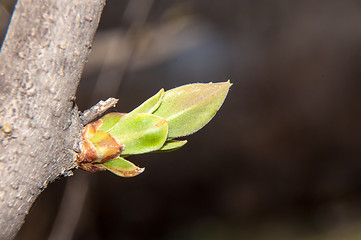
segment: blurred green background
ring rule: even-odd
[[[60,179],[50,184],[35,203],[17,239],[115,239],[128,240],[149,239],[172,240],[290,240],[361,240],[361,80],[361,2],[354,0],[289,1],[285,0],[225,0],[221,1],[139,0],[124,1],[108,0],[103,13],[98,31],[78,90],[76,103],[82,111],[101,101],[113,96],[120,99],[115,111],[128,112],[162,88],[168,89],[188,83],[199,82],[217,82],[229,80],[234,84],[222,108],[216,116],[204,129],[187,138],[190,142],[182,149],[172,153],[139,155],[130,159],[139,166],[146,167],[146,171],[135,178],[125,179],[106,172],[94,174],[76,170],[73,177]],[[0,33],[3,38],[15,1],[0,1]]]

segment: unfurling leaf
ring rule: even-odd
[[[158,150],[156,151],[159,152],[168,152],[176,150],[180,148],[186,144],[187,142],[187,140],[180,141],[174,140],[167,140],[162,147]]]
[[[119,120],[125,116],[127,114],[123,113],[120,113],[115,112],[107,114],[100,119],[101,121],[102,119],[102,125],[100,126],[98,130],[101,131],[106,132],[112,128],[115,124],[119,122]]]
[[[108,161],[117,157],[120,156],[121,153],[124,147],[124,145],[117,142],[115,138],[110,134],[106,132],[98,131],[96,133],[90,140],[93,144],[96,149],[98,154],[97,159],[92,162],[100,163]]]
[[[147,100],[131,112],[127,115],[129,116],[136,113],[148,113],[150,114],[154,112],[160,105],[162,101],[162,99],[164,95],[164,89],[161,89],[159,92],[152,97]]]
[[[98,130],[103,123],[103,122],[100,118],[99,120],[92,122],[86,125],[83,130],[83,138],[88,139],[92,138]]]
[[[165,93],[160,106],[153,114],[165,118],[169,125],[168,138],[174,138],[189,135],[197,131],[209,122],[216,113],[224,101],[229,89],[231,85],[228,81],[223,83],[195,84],[191,84],[172,89],[166,92]]]
[[[193,133],[197,131],[210,121],[219,109],[224,101],[231,84],[229,81],[224,83],[194,84],[190,84],[170,90],[166,92],[162,89],[138,107],[128,114],[122,113],[109,113],[97,121],[90,123],[84,127],[82,138],[81,151],[78,157],[79,167],[87,171],[94,172],[108,170],[122,177],[130,177],[135,176],[143,172],[144,168],[140,168],[120,156],[125,156],[150,152],[167,152],[179,149],[187,143],[187,140],[173,140],[173,138],[185,136]]]
[[[128,155],[139,154],[153,151],[157,150],[162,147],[167,138],[168,128],[168,123],[162,118],[151,114],[143,113],[139,113],[131,116],[122,118],[115,126],[108,131],[117,141],[120,144],[124,144],[122,155]]]
[[[107,169],[108,170],[120,176],[125,177],[132,177],[137,175],[143,172],[144,170],[144,168],[142,168],[138,167],[131,162],[124,159],[125,158],[118,157],[117,158],[102,164],[98,164],[96,165],[101,165]]]

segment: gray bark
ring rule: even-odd
[[[77,147],[82,126],[81,118],[74,103],[75,95],[81,73],[91,46],[105,0],[19,0],[17,4],[5,39],[0,54],[0,199],[0,239],[12,239],[20,228],[33,202],[48,183],[62,175],[67,175],[76,165],[76,155],[74,151]]]

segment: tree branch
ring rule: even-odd
[[[75,167],[76,155],[73,150],[74,146],[78,145],[82,124],[78,111],[73,102],[82,70],[91,47],[91,43],[98,24],[105,0],[18,0],[0,55],[0,125],[3,129],[0,133],[0,239],[9,239],[13,238],[21,226],[33,202],[48,183],[61,175],[66,175],[69,170]]]

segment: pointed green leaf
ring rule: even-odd
[[[176,140],[167,140],[162,147],[158,150],[156,151],[159,152],[167,152],[176,150],[180,148],[186,144],[187,142],[187,140],[178,141]]]
[[[224,101],[229,89],[231,85],[229,81],[228,82],[203,84],[191,84],[172,89],[166,92],[165,93],[161,105],[153,114],[165,118],[169,125],[168,138],[174,138],[188,135],[197,131],[210,121],[219,109]]]
[[[107,132],[109,130],[122,118],[127,114],[123,113],[113,112],[105,115],[101,118],[102,122],[102,124],[98,130],[101,131]]]
[[[144,153],[153,151],[157,150],[162,147],[167,138],[168,129],[168,125],[166,121],[162,118],[151,114],[144,113],[134,114],[128,117],[122,118],[109,132],[120,144],[124,144],[124,148],[121,155],[128,155]]]
[[[164,89],[161,89],[159,92],[147,100],[131,112],[127,115],[138,113],[152,113],[160,106],[162,99],[164,95]]]
[[[104,167],[108,170],[119,176],[124,177],[132,177],[137,175],[143,172],[145,168],[141,168],[135,165],[131,162],[124,159],[125,158],[118,157],[110,161],[108,161],[102,164],[97,164],[95,165],[100,165]]]

